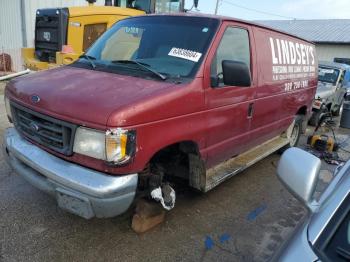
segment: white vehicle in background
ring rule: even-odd
[[[347,88],[350,88],[350,66],[343,64],[331,62],[320,62],[318,70],[318,86],[316,92],[312,110],[313,112],[309,122],[312,125],[317,125],[322,114],[329,112],[331,112],[333,116],[339,116],[342,105],[347,95]]]

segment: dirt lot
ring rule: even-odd
[[[306,211],[286,190],[276,178],[276,166],[280,156],[275,153],[206,194],[201,194],[188,190],[179,193],[175,209],[168,213],[166,222],[147,233],[142,235],[135,234],[130,228],[131,212],[113,219],[93,219],[88,221],[60,210],[51,198],[31,186],[7,167],[0,154],[0,261],[146,261],[266,261],[303,217]],[[8,126],[2,96],[0,102],[0,129],[1,141],[4,128]],[[324,166],[320,182],[321,188],[329,182],[331,175],[327,170],[335,167]]]

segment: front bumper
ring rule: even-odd
[[[134,174],[121,176],[111,176],[68,162],[48,153],[24,139],[19,134],[14,128],[9,128],[5,131],[3,148],[6,159],[13,169],[35,187],[54,196],[61,208],[87,219],[94,217],[111,217],[116,216],[124,212],[129,208],[133,201],[135,196],[138,179],[138,175]]]

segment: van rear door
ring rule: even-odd
[[[305,114],[312,101],[317,83],[317,79],[316,75],[317,65],[315,50],[314,45],[300,39],[268,29],[257,27],[253,28],[257,52],[257,62],[259,74],[258,83],[258,87],[256,91],[256,97],[254,117],[251,124],[251,135],[255,145],[257,145],[280,134],[288,128],[292,123],[296,115],[300,111]]]

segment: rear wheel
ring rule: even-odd
[[[298,115],[293,122],[289,127],[287,130],[286,134],[287,138],[289,141],[289,143],[278,151],[280,153],[282,153],[289,148],[297,146],[298,143],[302,132],[303,117],[302,115]]]
[[[303,120],[301,116],[297,116],[292,125],[288,128],[287,133],[287,137],[289,141],[288,147],[293,147],[297,146],[298,142],[299,142],[300,136],[302,132],[302,124]]]

